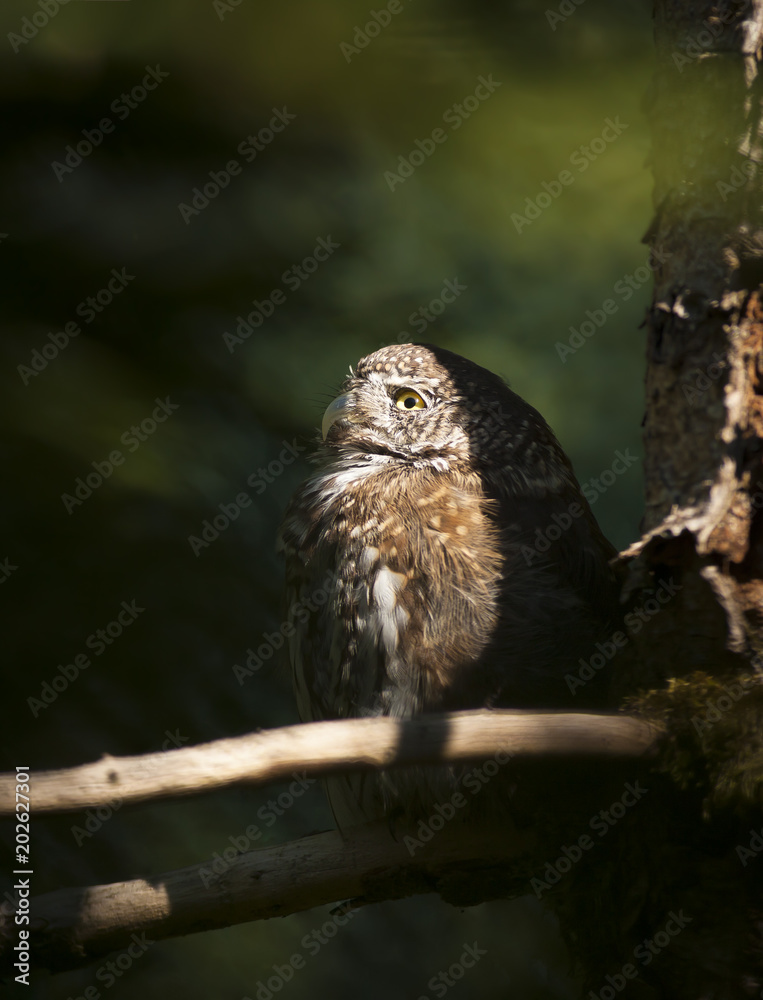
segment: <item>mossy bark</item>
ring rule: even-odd
[[[666,723],[670,735],[652,794],[613,833],[602,856],[580,865],[559,905],[588,969],[586,988],[606,997],[617,982],[616,996],[686,999],[763,997],[763,818],[759,778],[763,768],[761,676],[763,637],[763,147],[761,132],[763,5],[759,0],[721,3],[657,0],[655,7],[656,68],[646,105],[653,135],[654,216],[645,238],[654,253],[656,287],[647,319],[647,364],[644,430],[646,490],[644,537],[628,551],[626,592],[637,596],[669,579],[673,596],[636,636],[614,666],[616,696]],[[670,914],[684,914],[680,932]]]

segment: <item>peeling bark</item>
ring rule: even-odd
[[[673,740],[672,792],[653,796],[648,810],[619,832],[611,867],[578,872],[578,885],[569,898],[569,923],[588,924],[579,936],[579,951],[588,971],[587,987],[599,990],[606,974],[634,962],[639,982],[624,984],[621,996],[693,1000],[736,1000],[763,995],[763,876],[747,846],[763,824],[760,795],[763,711],[758,704],[763,658],[763,242],[763,146],[761,126],[763,11],[762,0],[657,0],[655,7],[656,70],[647,105],[653,135],[654,217],[645,237],[654,260],[655,292],[648,314],[644,428],[646,497],[643,538],[627,551],[626,594],[638,598],[668,579],[675,596],[634,638],[615,667],[617,696],[646,692],[640,704],[664,711]],[[679,936],[641,968],[636,948],[683,906],[688,919]],[[617,903],[599,905],[600,924],[615,929],[597,939],[587,911],[585,875]],[[747,675],[750,699],[737,717],[735,682]],[[696,735],[704,745],[699,755],[689,745]]]
[[[657,65],[647,110],[652,124],[655,215],[646,237],[656,261],[654,297],[648,316],[646,407],[644,423],[646,492],[645,537],[625,554],[636,559],[630,568],[630,589],[638,589],[653,574],[674,573],[682,588],[670,611],[637,647],[645,687],[694,671],[761,670],[763,607],[763,401],[761,394],[763,323],[760,284],[763,279],[763,212],[760,51],[763,28],[763,5],[759,2],[688,3],[684,0],[661,0],[655,10]],[[624,684],[632,689],[639,677],[631,671]]]

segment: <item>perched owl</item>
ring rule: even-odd
[[[290,659],[300,714],[304,721],[382,715],[406,718],[429,712],[487,707],[583,707],[596,703],[595,681],[573,699],[564,677],[595,652],[595,642],[610,634],[618,604],[611,560],[616,552],[602,534],[575,477],[569,460],[543,418],[497,376],[462,357],[432,345],[406,344],[386,347],[360,360],[325,413],[315,471],[296,493],[286,513],[279,541],[285,555]],[[449,797],[458,778],[457,768],[425,767],[333,778],[326,785],[339,828],[388,815],[415,820]]]

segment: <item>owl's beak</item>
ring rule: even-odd
[[[339,396],[329,404],[323,416],[321,429],[323,441],[325,440],[331,426],[337,421],[341,419],[353,420],[349,406],[350,398],[348,394],[344,394]]]

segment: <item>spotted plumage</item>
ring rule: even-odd
[[[572,701],[565,675],[595,651],[595,642],[606,635],[616,612],[615,584],[609,561],[616,553],[601,533],[576,480],[569,461],[543,418],[494,374],[451,352],[429,345],[388,346],[360,361],[325,414],[315,471],[294,496],[282,525],[281,544],[287,559],[287,601],[291,631],[289,653],[300,714],[304,721],[384,714],[404,718],[427,712],[491,706],[556,707]],[[386,815],[420,816],[450,793],[454,770],[420,768],[330,780],[327,788],[340,827]],[[595,702],[594,684],[574,704]]]

